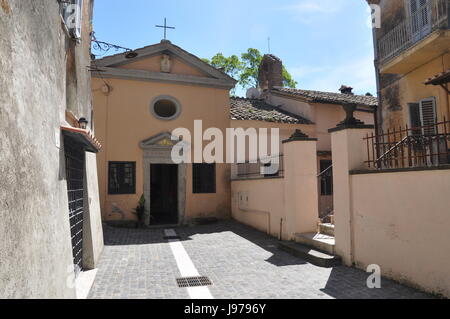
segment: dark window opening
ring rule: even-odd
[[[326,196],[333,195],[333,176],[332,161],[330,160],[321,160],[320,163],[320,172],[323,174],[320,176],[321,194],[322,196]]]
[[[204,164],[206,163],[198,164],[193,163],[193,194],[199,194],[216,193],[216,164]]]
[[[135,188],[136,162],[109,162],[109,194],[135,194],[136,192]]]
[[[154,112],[159,116],[163,118],[169,118],[174,116],[177,112],[177,107],[175,103],[169,100],[160,100],[155,103],[154,108]]]
[[[409,103],[410,121],[410,123],[412,130],[413,135],[421,135],[421,131],[420,127],[422,126],[421,120],[420,109],[420,104],[418,103]]]

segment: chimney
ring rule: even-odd
[[[345,94],[354,95],[353,91],[352,93],[353,88],[349,86],[344,85],[343,84],[339,90],[342,94]]]
[[[258,83],[259,89],[265,90],[269,90],[275,87],[283,87],[283,83],[282,68],[283,67],[281,59],[271,54],[267,54],[263,56],[259,69]]]

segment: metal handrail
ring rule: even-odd
[[[403,144],[404,144],[406,140],[408,140],[411,136],[409,135],[407,136],[406,136],[400,141],[396,144],[390,149],[382,155],[377,159],[377,163],[381,162],[383,159],[393,151]]]
[[[320,175],[317,175],[318,178],[325,174],[327,172],[334,167],[333,166],[332,164],[331,166],[330,166],[319,174]]]

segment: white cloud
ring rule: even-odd
[[[341,65],[303,65],[296,67],[287,68],[292,76],[299,82],[298,87],[302,89],[337,92],[342,84],[353,86],[355,93],[364,94],[367,92],[376,93],[376,87],[375,72],[372,54]]]

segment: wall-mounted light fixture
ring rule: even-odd
[[[80,128],[85,130],[87,128],[88,122],[84,117],[83,117],[79,119],[78,123]]]

